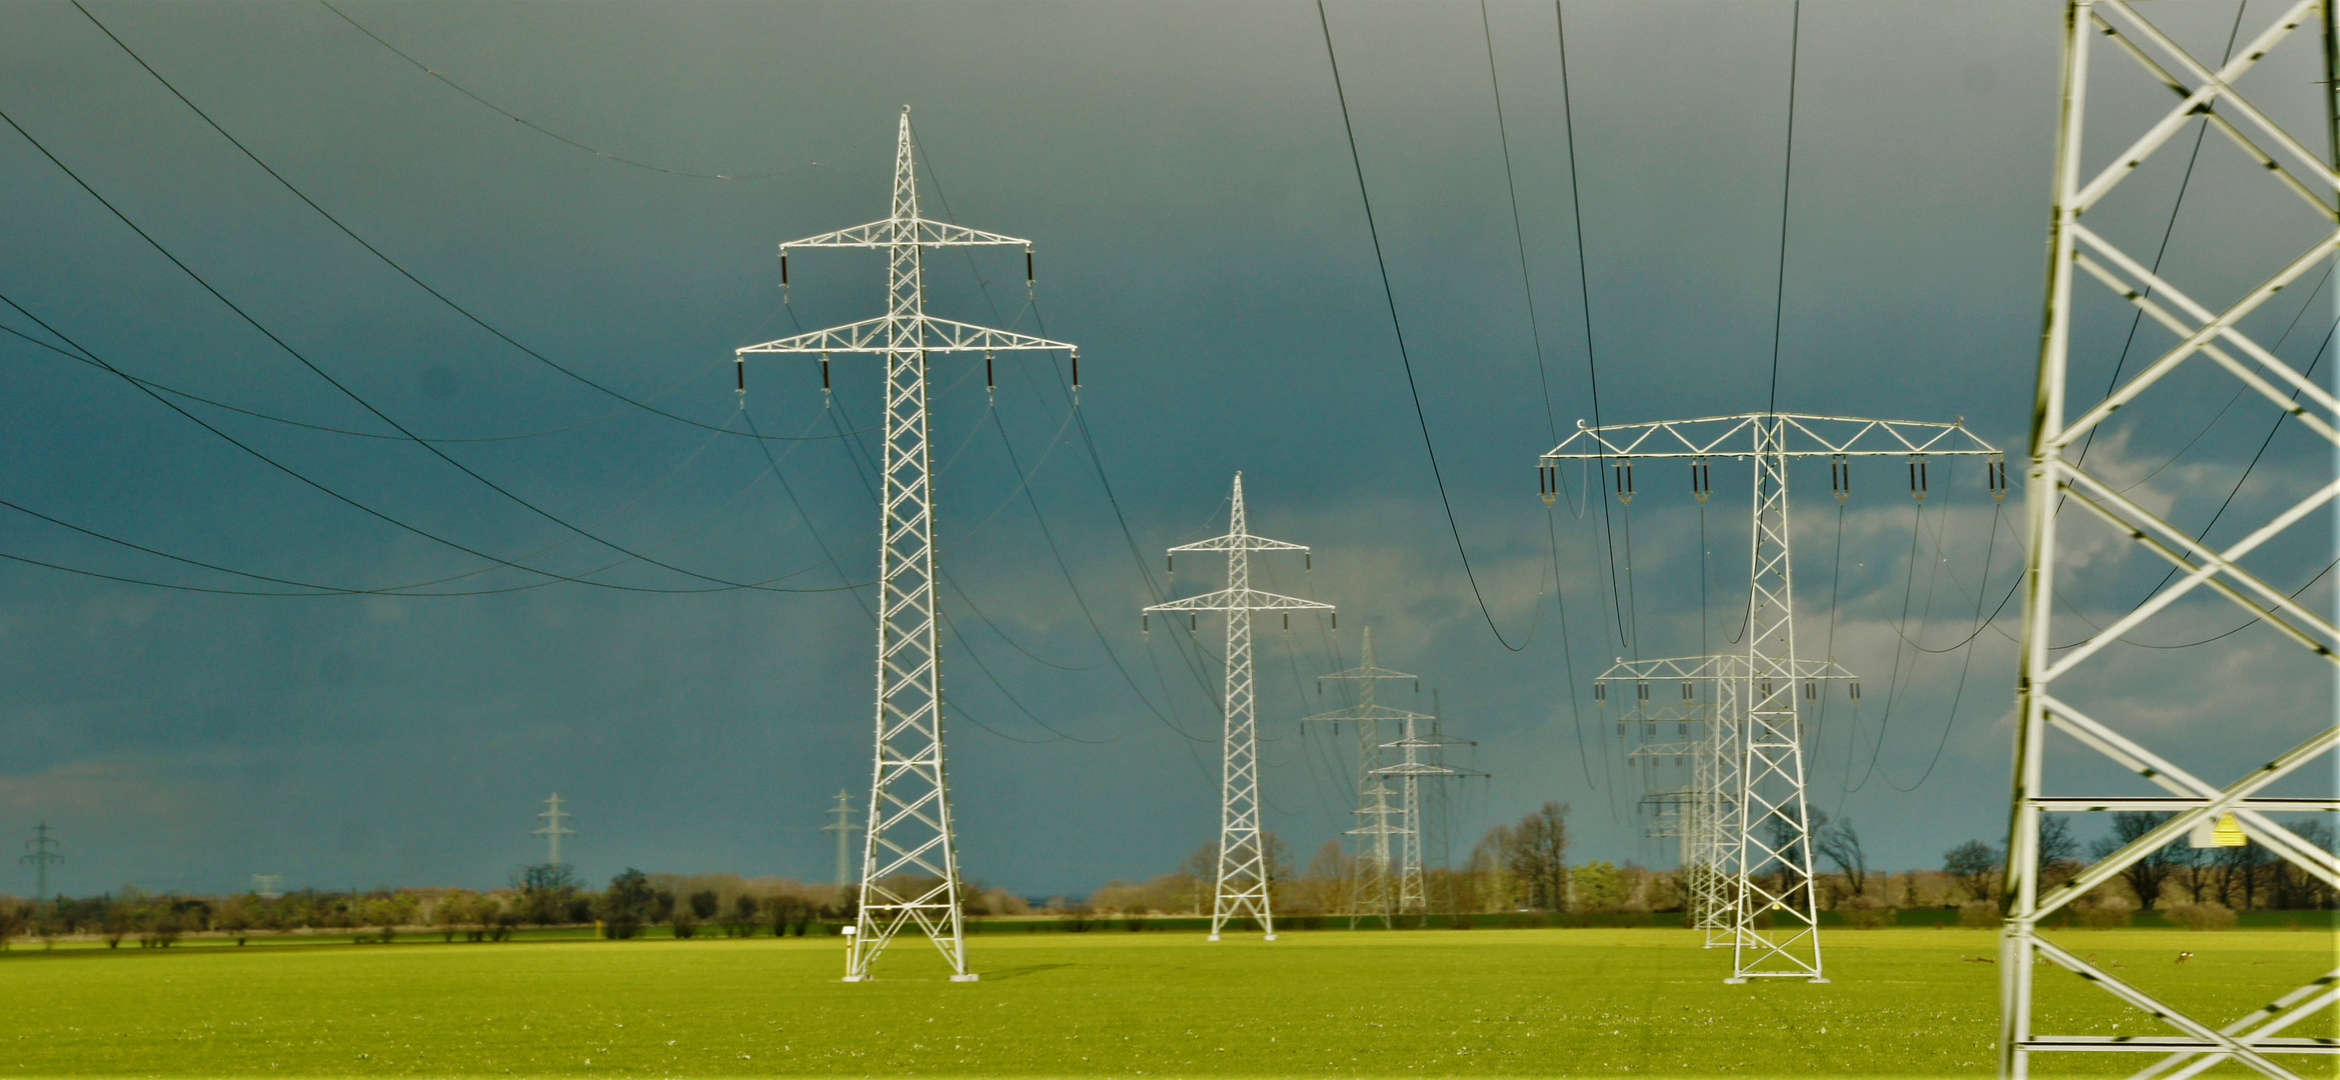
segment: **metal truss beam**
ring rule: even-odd
[[[2162,498],[2108,482],[2083,468],[2075,446],[2195,359],[2203,358],[2318,437],[2340,445],[2340,399],[2244,332],[2244,318],[2340,250],[2340,172],[2235,90],[2235,82],[2305,25],[2320,28],[2324,115],[2331,122],[2339,61],[2332,9],[2322,0],[2295,0],[2213,71],[2125,0],[2070,0],[2066,11],[2062,100],[2046,307],[2026,496],[2028,553],[2002,951],[2001,1076],[2027,1077],[2031,1055],[2042,1051],[2159,1054],[2134,1077],[2187,1077],[2227,1062],[2270,1076],[2292,1077],[2280,1055],[2340,1053],[2340,1039],[2283,1037],[2279,1033],[2340,1000],[2338,970],[2217,1028],[2091,965],[2040,934],[2040,921],[2216,817],[2232,814],[2249,839],[2325,882],[2340,886],[2340,860],[2267,815],[2340,808],[2340,798],[2262,796],[2267,787],[2320,761],[2329,776],[2340,724],[2326,726],[2225,787],[2215,786],[2133,736],[2118,706],[2093,715],[2073,702],[2066,685],[2101,674],[2109,647],[2200,589],[2215,593],[2328,662],[2340,663],[2340,630],[2328,615],[2240,563],[2340,498],[2340,482],[2324,483],[2230,545],[2210,546],[2148,508]],[[2197,119],[2312,209],[2298,249],[2282,255],[2272,271],[2221,309],[2171,283],[2184,266],[2149,267],[2080,219]],[[2071,648],[2053,647],[2052,602],[2062,579],[2087,580],[2102,556],[2061,557],[2062,508],[2069,503],[2174,567],[2166,585]],[[2163,354],[2094,401],[2074,403],[2069,396],[2074,297],[2092,279],[2175,339]],[[2082,163],[2093,45],[2107,40],[2177,100],[2110,161],[2092,170]],[[2171,1035],[2115,1037],[2047,1034],[2034,1031],[2039,969],[2052,964],[2175,1029]],[[2168,815],[2160,824],[2050,889],[2039,878],[2041,814],[2099,810],[2155,811]],[[2049,732],[2064,735],[2079,761],[2109,761],[2165,791],[2166,796],[2050,793]],[[2192,654],[2171,653],[2167,664],[2185,665]]]

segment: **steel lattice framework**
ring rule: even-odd
[[[1231,919],[1257,919],[1267,940],[1275,940],[1272,916],[1272,870],[1262,836],[1252,642],[1252,613],[1260,611],[1282,612],[1288,628],[1290,612],[1334,612],[1334,605],[1250,589],[1249,560],[1251,551],[1309,552],[1308,547],[1249,534],[1240,471],[1233,481],[1229,532],[1218,537],[1168,549],[1172,561],[1178,552],[1222,552],[1227,558],[1227,588],[1145,608],[1144,612],[1187,612],[1219,611],[1227,614],[1224,698],[1222,813],[1209,940],[1219,940],[1223,926]]]
[[[1673,421],[1585,427],[1539,458],[1545,492],[1555,489],[1559,461],[1598,461],[1613,469],[1620,498],[1634,495],[1633,462],[1640,458],[1688,460],[1693,495],[1703,501],[1711,490],[1707,472],[1713,457],[1750,461],[1753,470],[1747,648],[1745,654],[1636,662],[1660,678],[1695,679],[1694,671],[1729,684],[1720,696],[1730,710],[1712,726],[1725,743],[1715,752],[1736,775],[1722,781],[1736,798],[1718,798],[1720,843],[1730,849],[1723,887],[1730,894],[1733,983],[1761,977],[1797,977],[1823,982],[1797,687],[1817,684],[1835,664],[1796,657],[1787,462],[1794,457],[1830,456],[1839,497],[1849,493],[1849,458],[1907,456],[1913,495],[1924,498],[1926,461],[1933,456],[1987,456],[1994,496],[2003,490],[1998,451],[1955,422],[1941,423],[1771,412],[1761,412]]]
[[[943,704],[939,683],[927,373],[929,352],[994,350],[1061,350],[1078,357],[1073,345],[936,318],[923,311],[923,250],[967,245],[1024,247],[1029,281],[1031,242],[926,219],[920,215],[913,138],[906,106],[900,118],[889,218],[780,245],[783,286],[787,283],[787,255],[792,248],[868,248],[888,252],[888,311],[883,317],[737,349],[742,389],[748,355],[820,354],[825,388],[829,353],[883,354],[885,378],[884,441],[880,533],[876,717],[873,777],[863,836],[863,871],[845,981],[861,981],[896,934],[913,925],[936,945],[952,968],[954,981],[975,981],[966,961],[958,872],[944,764]]]
[[[1428,912],[1425,876],[1424,840],[1430,831],[1424,814],[1421,785],[1424,780],[1455,779],[1487,776],[1480,772],[1449,766],[1438,760],[1424,760],[1425,755],[1440,755],[1447,746],[1471,743],[1467,740],[1449,737],[1434,729],[1426,734],[1420,730],[1421,722],[1437,718],[1409,713],[1400,719],[1401,737],[1380,747],[1398,752],[1399,761],[1373,770],[1375,777],[1396,777],[1401,785],[1404,829],[1396,876],[1396,906],[1401,912]]]
[[[2340,142],[2332,99],[2336,57],[2333,11],[2316,0],[2292,2],[2216,69],[2197,59],[2128,2],[2074,0],[2066,12],[2061,118],[2050,239],[2050,267],[2027,488],[2028,557],[2003,946],[2001,1074],[2026,1077],[2031,1053],[2046,1051],[2145,1052],[2159,1056],[2134,1075],[2184,1077],[2232,1061],[2271,1076],[2294,1076],[2271,1055],[2340,1052],[2340,1040],[2282,1036],[2281,1032],[2340,1000],[2340,970],[2273,1000],[2255,996],[2232,1022],[2198,1019],[2039,935],[2040,922],[2128,867],[2228,814],[2252,840],[2329,884],[2340,885],[2340,860],[2265,815],[2273,811],[2340,809],[2333,798],[2277,799],[2258,795],[2275,782],[2340,747],[2340,726],[2327,726],[2229,785],[2217,786],[2139,741],[2119,710],[2094,716],[2071,703],[2077,680],[2101,671],[2106,649],[2199,588],[2213,591],[2326,660],[2335,660],[2340,627],[2240,562],[2340,496],[2340,481],[2328,481],[2230,546],[2212,547],[2146,508],[2154,495],[2135,496],[2084,466],[2078,447],[2110,417],[2188,363],[2205,357],[2324,440],[2340,443],[2340,400],[2241,331],[2243,319],[2340,247],[2340,219],[2327,199],[2340,190],[2340,172],[2235,91],[2234,82],[2303,27],[2319,27],[2327,138]],[[2259,166],[2257,172],[2300,197],[2316,224],[2295,234],[2305,247],[2221,311],[2199,301],[2086,225],[2082,217],[2197,117]],[[2068,503],[2126,535],[2176,570],[2147,600],[2058,655],[2050,599],[2102,564],[2082,555],[2060,560],[2060,508]],[[2166,352],[2085,409],[2068,400],[2068,358],[2074,334],[2075,269],[2102,284],[2176,339]],[[2082,162],[2092,42],[2102,37],[2178,98],[2108,164],[2095,168]],[[2176,1029],[2166,1036],[2043,1035],[2033,1029],[2037,969],[2044,963],[2061,967]],[[2041,815],[2089,810],[2165,811],[2168,820],[2051,889],[2040,881]],[[2086,765],[2108,759],[2163,790],[2163,796],[2050,796],[2047,734],[2061,732],[2088,753],[2060,757],[2058,775],[2084,777]],[[2169,663],[2185,665],[2193,653],[2171,653]]]
[[[1377,699],[1377,683],[1386,680],[1413,680],[1418,684],[1418,676],[1377,667],[1371,626],[1364,627],[1360,664],[1356,668],[1319,676],[1319,686],[1324,679],[1358,682],[1358,701],[1354,706],[1313,714],[1302,721],[1351,722],[1357,735],[1359,753],[1357,826],[1346,833],[1361,838],[1350,898],[1350,926],[1360,917],[1379,917],[1387,928],[1399,903],[1393,885],[1392,840],[1403,844],[1409,822],[1400,791],[1390,788],[1381,770],[1381,723],[1428,719],[1426,715],[1380,705]]]

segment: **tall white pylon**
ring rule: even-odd
[[[571,815],[561,810],[561,798],[556,792],[547,799],[548,810],[536,816],[547,821],[547,825],[533,831],[533,835],[544,836],[548,842],[547,865],[555,867],[563,865],[560,848],[563,837],[576,835],[575,831],[565,827],[562,822]]]
[[[2235,84],[2273,54],[2256,92],[2292,96],[2277,114],[2325,121],[2325,151],[2340,157],[2340,38],[2330,4],[2301,0],[2254,24],[2216,67],[2191,54],[2133,4],[2079,0],[2067,5],[2048,283],[2026,492],[2028,540],[2003,935],[2000,1076],[2022,1078],[2039,1052],[2150,1053],[2136,1077],[2185,1078],[2225,1064],[2293,1078],[2278,1056],[2334,1053],[2328,1011],[2340,998],[2340,969],[2287,993],[2265,985],[2220,992],[2188,984],[2184,1008],[2041,933],[2041,921],[2200,828],[2231,824],[2257,845],[2331,886],[2340,886],[2340,859],[2268,814],[2340,809],[2331,785],[2340,729],[2311,677],[2332,671],[2311,659],[2280,705],[2239,724],[2225,708],[2195,708],[2186,696],[2284,673],[2279,634],[2328,662],[2340,662],[2340,634],[2326,600],[2300,597],[2326,545],[2282,536],[2303,521],[2327,523],[2340,486],[2329,468],[2331,445],[2269,469],[2294,486],[2230,505],[2251,529],[2224,547],[2152,510],[2179,504],[2174,492],[2084,458],[2091,436],[2117,439],[2124,462],[2182,453],[2159,424],[2108,425],[2123,406],[2182,406],[2217,394],[2219,369],[2323,443],[2340,445],[2340,397],[2246,333],[2253,312],[2340,252],[2340,168],[2238,93]],[[2223,137],[2192,176],[2220,222],[2220,247],[2190,264],[2183,250],[2149,265],[2117,246],[2113,226],[2083,216],[2197,121]],[[2075,383],[2067,366],[2076,335],[2086,352],[2103,313],[2074,312],[2079,297],[2107,298],[2074,273],[2092,278],[2162,331],[2165,351],[2099,396],[2092,373]],[[2042,815],[2092,811],[2160,814],[2166,819],[2057,885],[2041,881]],[[2251,617],[2235,630],[2260,636],[2154,653],[2155,685],[2174,689],[2148,701],[2117,660],[2158,615],[2163,636],[2196,637],[2200,607],[2179,602],[2198,589],[2219,593]],[[2124,535],[2172,569],[2129,613],[2077,626],[2054,617],[2058,600],[2134,589],[2110,538]],[[2202,755],[2267,754],[2223,787],[2150,746],[2178,734]],[[2040,1015],[2125,1015],[2135,1023],[2117,1035],[2040,1033],[2033,1022]],[[2104,41],[2144,69],[2145,78],[2092,85],[2088,64]],[[2139,1013],[2106,1013],[2092,1001],[2065,1001],[2042,1011],[2034,993],[2081,986],[2103,990]],[[2092,93],[2119,127],[2083,139]],[[2183,291],[2260,272],[2221,300]],[[2213,173],[2228,143],[2256,168]],[[2209,984],[2196,967],[2152,981]],[[2114,788],[2108,763],[2139,778]],[[2295,772],[2289,798],[2266,793]],[[2307,60],[2321,80],[2281,65]],[[2250,736],[2280,733],[2279,741],[2251,748]],[[2064,548],[2068,516],[2079,534]]]
[[[1382,723],[1429,718],[1422,714],[1381,706],[1377,699],[1377,685],[1385,680],[1419,681],[1415,675],[1377,667],[1371,625],[1363,629],[1360,664],[1356,668],[1319,676],[1319,686],[1325,680],[1358,682],[1356,705],[1306,716],[1303,720],[1353,724],[1359,751],[1357,827],[1346,832],[1361,839],[1355,865],[1349,915],[1352,928],[1359,918],[1380,918],[1386,928],[1398,906],[1393,871],[1398,864],[1392,853],[1393,841],[1402,847],[1407,818],[1401,791],[1390,787],[1387,776],[1380,771],[1383,763]]]
[[[1640,458],[1687,460],[1693,496],[1703,502],[1711,491],[1707,470],[1712,457],[1751,460],[1753,469],[1747,651],[1729,656],[1621,662],[1602,678],[1693,679],[1692,669],[1731,682],[1732,716],[1718,716],[1716,727],[1729,729],[1727,754],[1736,767],[1735,800],[1722,800],[1722,840],[1732,851],[1730,878],[1734,984],[1770,976],[1823,981],[1798,697],[1816,701],[1821,679],[1847,677],[1832,662],[1797,658],[1795,646],[1787,462],[1794,457],[1829,456],[1838,497],[1849,496],[1851,457],[1907,456],[1912,496],[1927,495],[1927,460],[1934,456],[1986,456],[1992,495],[2004,496],[2000,453],[1956,423],[1934,423],[1764,412],[1678,421],[1585,427],[1539,458],[1545,492],[1556,488],[1558,461],[1585,459],[1614,470],[1614,490],[1628,502],[1635,494],[1634,461]]]
[[[1069,344],[934,317],[923,312],[922,252],[930,247],[1022,246],[1030,285],[1031,242],[920,217],[912,133],[906,106],[900,120],[889,218],[780,245],[783,288],[787,283],[787,253],[793,248],[868,248],[888,251],[888,312],[884,316],[737,349],[743,393],[745,358],[751,354],[820,354],[824,392],[829,388],[828,359],[830,353],[882,354],[885,368],[883,483],[880,509],[877,683],[873,778],[865,824],[863,870],[845,980],[859,982],[895,935],[912,924],[937,946],[958,981],[975,981],[966,961],[958,872],[944,765],[943,718],[939,679],[927,374],[929,352],[984,351],[1022,350],[1061,350],[1070,353],[1077,391],[1078,351]]]
[[[1240,471],[1233,482],[1229,532],[1216,538],[1170,548],[1171,567],[1177,552],[1210,551],[1227,555],[1227,588],[1145,608],[1146,613],[1188,612],[1219,611],[1228,613],[1225,668],[1222,812],[1209,940],[1217,941],[1229,919],[1257,919],[1267,940],[1275,940],[1271,906],[1272,869],[1262,835],[1253,672],[1252,612],[1281,612],[1288,630],[1291,611],[1333,613],[1333,605],[1250,589],[1249,554],[1254,551],[1310,551],[1308,547],[1249,534]]]

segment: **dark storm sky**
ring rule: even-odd
[[[49,820],[67,845],[57,888],[237,888],[264,871],[297,885],[497,884],[536,853],[532,816],[556,789],[576,813],[570,856],[594,880],[626,868],[826,876],[825,806],[867,782],[873,631],[847,584],[870,577],[875,506],[843,441],[771,442],[785,487],[746,431],[816,437],[875,423],[878,387],[865,361],[840,361],[834,415],[808,362],[757,361],[740,417],[727,360],[736,345],[879,313],[883,264],[866,252],[800,255],[784,311],[774,243],[883,216],[897,109],[914,106],[930,213],[1037,242],[1038,307],[1026,308],[1012,252],[931,258],[929,310],[1080,343],[1088,447],[1047,360],[1002,357],[995,429],[971,358],[938,360],[935,423],[944,595],[952,771],[966,873],[1035,896],[1168,870],[1216,827],[1216,668],[1136,614],[1154,588],[1216,587],[1199,557],[1165,583],[1158,549],[1222,532],[1228,479],[1243,470],[1256,532],[1315,546],[1314,570],[1263,558],[1256,584],[1339,604],[1340,635],[1262,626],[1259,677],[1269,822],[1303,857],[1347,825],[1346,741],[1293,723],[1371,624],[1383,666],[1419,673],[1482,771],[1449,802],[1456,848],[1547,798],[1574,804],[1579,857],[1670,862],[1633,814],[1639,789],[1585,682],[1614,656],[1691,654],[1732,637],[1745,587],[1745,474],[1721,466],[1703,520],[1672,467],[1645,466],[1631,507],[1541,503],[1531,461],[1598,405],[1607,422],[1757,410],[1770,396],[1791,31],[1787,4],[1572,3],[1565,14],[1582,223],[1573,212],[1551,6],[1333,5],[1330,25],[1426,421],[1486,615],[1461,568],[1391,328],[1313,5],[354,4],[341,10],[469,91],[570,140],[686,177],[591,154],[505,118],[433,79],[319,4],[92,5],[107,27],[277,172],[423,281],[551,362],[704,427],[635,410],[495,338],[384,265],[239,153],[70,5],[0,9],[0,110],[282,344],[207,293],[13,131],[0,131],[0,293],[130,376],[309,429],[164,394],[216,434],[96,366],[0,336],[0,499],[79,527],[186,558],[298,582],[455,595],[254,597],[158,588],[13,562],[0,573],[0,836]],[[2057,76],[2056,5],[1812,3],[1803,7],[1776,396],[1781,409],[1952,420],[2021,455],[2033,382]],[[1800,634],[1864,676],[1862,709],[1833,704],[1812,730],[1815,804],[1856,818],[1883,865],[1931,865],[1946,846],[2003,831],[2016,607],[1981,629],[2020,567],[2019,495],[1998,518],[1974,466],[1941,466],[1922,509],[1883,462],[1840,513],[1816,464],[1796,473]],[[2330,682],[2261,627],[2187,654],[2129,648],[2094,689],[2223,778],[2332,710]],[[2207,296],[2231,296],[2316,227],[2294,207],[2241,201],[2252,170],[2213,138],[2171,228],[2184,154],[2153,162],[2090,220],[2146,252],[2161,238]],[[2091,452],[2184,523],[2209,520],[2275,416],[2207,373],[2139,406]],[[284,590],[1,511],[0,552],[101,574],[212,589]],[[2293,431],[2275,440],[2218,536],[2330,476],[2331,459]],[[2297,288],[2249,324],[2303,365],[2330,326],[2331,293]],[[2316,131],[2305,35],[2243,83],[2270,111]],[[2076,619],[2116,616],[2160,571],[2106,539],[2082,556],[2136,581],[2068,597]],[[2103,297],[2083,306],[2076,381],[2104,379],[2129,317]],[[2091,160],[2125,144],[2161,98],[2101,106]],[[2193,47],[2216,53],[2235,10],[2222,2],[2169,16]],[[2172,643],[2240,621],[2199,604],[2139,640]],[[2321,567],[2331,534],[2321,523],[2266,556]],[[1488,69],[1491,37],[1518,200],[1516,233]],[[633,590],[548,582],[457,547]],[[391,434],[359,399],[417,434],[441,439],[449,463]],[[627,562],[564,521],[698,575]],[[1012,446],[1048,530],[1018,492]],[[2144,85],[2103,58],[2106,88]],[[21,313],[0,324],[62,346]],[[2129,362],[2167,346],[2148,324]],[[782,576],[779,592],[709,588]]]

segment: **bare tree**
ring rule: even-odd
[[[1850,817],[1831,821],[1825,811],[1814,810],[1813,815],[1815,847],[1822,856],[1830,860],[1845,879],[1851,896],[1863,895],[1869,873],[1861,840]]]
[[[1993,890],[1993,880],[2002,865],[2004,856],[2000,849],[1979,840],[1970,840],[1944,852],[1944,870],[1956,879],[1972,901],[1990,898]]]
[[[2050,884],[2068,880],[2079,871],[2079,844],[2065,814],[2040,814],[2038,845],[2039,868],[2043,883]]]
[[[2151,910],[2156,903],[2163,883],[2178,866],[2171,846],[2165,845],[2124,868],[2120,873],[2136,895],[2141,909]],[[2154,830],[2172,815],[2166,811],[2123,811],[2113,814],[2113,834],[2097,841],[2091,848],[2093,857],[2100,860]]]

